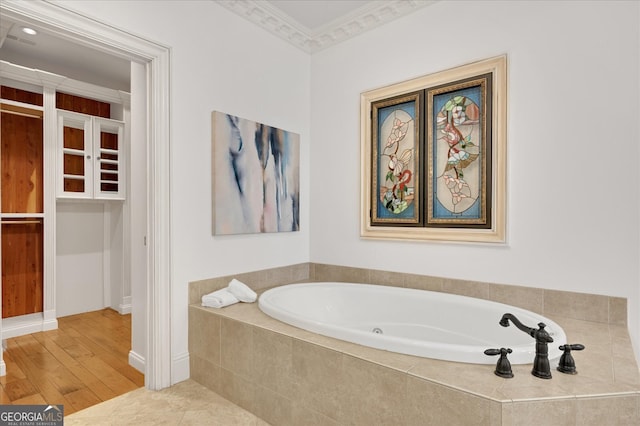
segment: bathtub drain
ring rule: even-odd
[[[378,334],[383,334],[383,333],[382,329],[378,328],[373,328],[372,332]]]

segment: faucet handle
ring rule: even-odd
[[[584,350],[585,348],[585,346],[581,344],[567,344],[566,345],[562,345],[558,348],[561,350],[568,351],[574,350],[577,351]]]
[[[572,350],[579,351],[584,350],[585,346],[581,344],[566,344],[559,346],[559,349],[564,351],[559,361],[559,366],[558,364],[557,370],[563,373],[568,374],[577,374],[576,366],[575,365],[575,361],[571,353]]]
[[[510,362],[507,357],[507,354],[513,353],[511,348],[501,348],[499,349],[486,349],[484,352],[485,355],[491,356],[500,355],[494,372],[497,376],[505,378],[513,378],[514,376],[512,371]]]

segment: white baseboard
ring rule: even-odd
[[[0,376],[5,376],[6,374],[6,364],[3,359],[3,355],[1,355],[0,358]],[[1,352],[4,352],[6,349],[6,340],[2,340],[2,347]]]
[[[190,353],[186,352],[173,358],[172,362],[171,375],[171,384],[173,385],[183,381],[189,379],[190,375],[190,359],[189,354]]]
[[[55,311],[46,311],[43,313],[37,313],[2,319],[2,326],[1,339],[4,340],[10,338],[38,332],[53,330],[58,328],[58,322],[55,316]]]
[[[132,311],[131,296],[127,296],[122,298],[122,303],[118,305],[118,311],[121,315],[130,314]]]
[[[129,353],[128,358],[129,365],[130,365],[142,373],[145,374],[145,366],[146,362],[144,357],[141,356],[135,352],[131,350]]]

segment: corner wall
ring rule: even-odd
[[[639,29],[639,4],[635,2],[574,1],[538,2],[442,1],[312,56],[312,208],[311,262],[429,275],[458,279],[623,297],[629,299],[628,322],[638,359],[640,355],[639,192],[638,158]],[[503,245],[362,240],[359,235],[360,167],[359,96],[362,92],[501,54],[508,54],[507,193],[507,243]]]

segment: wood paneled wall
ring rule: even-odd
[[[43,95],[40,93],[36,93],[11,87],[5,86],[0,86],[0,97],[4,99],[20,102],[26,103],[32,105],[43,106]]]
[[[2,318],[34,313],[43,311],[44,261],[44,235],[43,218],[29,215],[44,213],[43,125],[42,111],[19,106],[2,104],[0,122],[0,198],[1,212],[16,215],[24,214],[24,217],[2,217],[1,223],[2,283]],[[26,103],[42,105],[42,95],[19,90],[2,87],[2,98]]]
[[[1,213],[43,213],[43,126],[41,117],[29,116],[3,110],[1,116],[1,124],[0,135],[1,139],[0,154],[0,170],[2,170],[1,185]]]
[[[5,218],[2,225],[2,293],[3,297],[2,304],[2,318],[34,313],[43,311],[43,225],[39,220],[17,220],[13,223]],[[41,223],[20,223],[22,222],[39,222]]]
[[[108,103],[64,93],[58,92],[56,94],[56,108],[106,118],[111,118],[110,109],[110,104]]]

